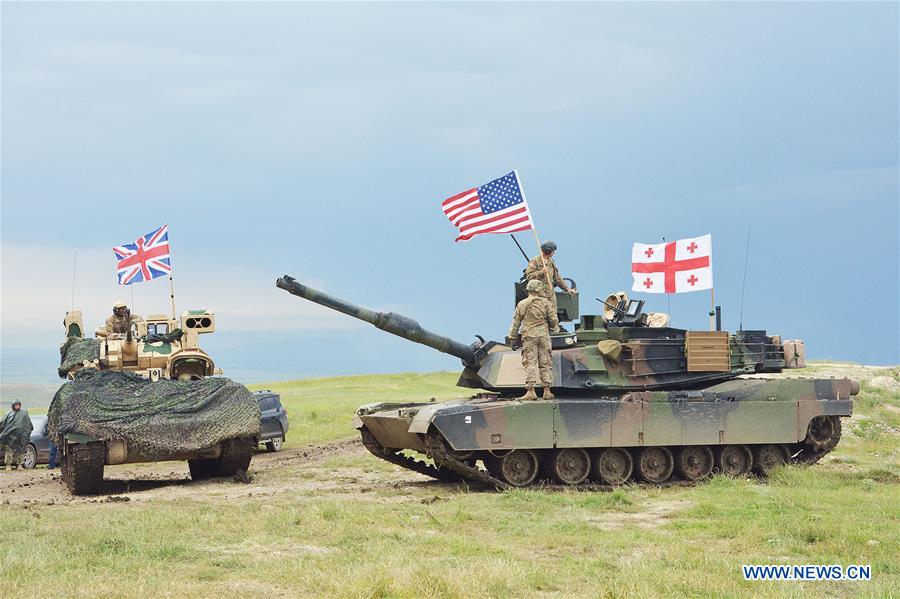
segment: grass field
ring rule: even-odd
[[[784,467],[768,480],[715,478],[705,485],[661,489],[631,485],[612,492],[525,490],[500,493],[471,491],[398,470],[355,449],[292,465],[290,461],[256,472],[250,486],[221,481],[132,493],[130,502],[71,501],[61,505],[16,502],[15,495],[0,493],[0,596],[225,596],[462,597],[492,596],[613,597],[898,596],[900,588],[900,370],[817,365],[802,374],[828,376],[845,370],[864,380],[853,419],[846,423],[839,447],[814,468]],[[284,454],[301,453],[307,445],[348,438],[352,411],[362,403],[392,398],[441,399],[458,396],[453,373],[435,373],[308,380],[262,386],[281,393],[293,426]],[[751,582],[742,580],[740,564],[871,564],[871,582]]]

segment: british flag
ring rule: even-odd
[[[141,282],[168,275],[171,271],[171,266],[167,224],[165,224],[157,229],[139,238],[133,243],[116,246],[113,250],[118,261],[117,268],[118,281],[119,285],[128,285],[134,283]]]

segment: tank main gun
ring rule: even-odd
[[[369,323],[380,329],[411,341],[428,346],[440,352],[458,357],[467,365],[474,365],[477,360],[477,348],[434,333],[423,328],[413,319],[399,314],[378,312],[356,305],[297,282],[292,276],[284,275],[276,281],[276,286],[292,294]]]

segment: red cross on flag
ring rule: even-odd
[[[711,258],[711,235],[656,244],[634,243],[632,253],[633,290],[648,293],[679,293],[711,289],[713,285]]]

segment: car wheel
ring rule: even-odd
[[[277,437],[266,442],[266,447],[267,451],[272,452],[276,452],[281,451],[284,439],[282,435],[281,437]]]
[[[37,452],[35,446],[29,443],[24,453],[24,459],[22,465],[23,468],[28,469],[34,469],[37,464]]]

